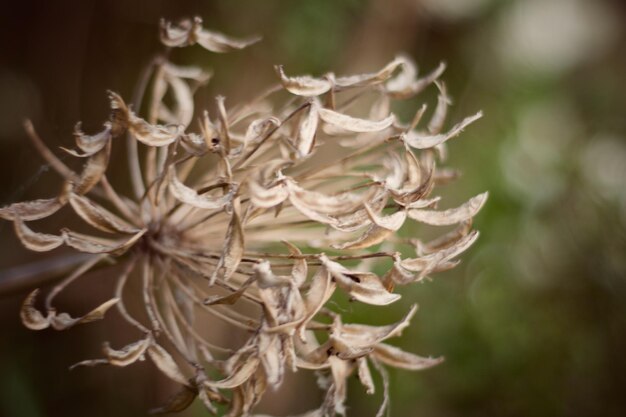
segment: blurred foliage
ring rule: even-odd
[[[265,41],[250,51],[217,57],[191,50],[180,57],[215,68],[217,76],[199,98],[209,103],[213,94],[226,94],[234,102],[276,80],[271,65],[281,62],[294,72],[354,71],[378,68],[400,50],[414,56],[425,72],[444,59],[449,64],[444,79],[455,102],[450,123],[481,108],[487,116],[451,144],[449,165],[461,168],[465,175],[447,188],[451,198],[459,201],[487,189],[491,198],[476,222],[482,237],[457,268],[407,292],[396,307],[381,309],[378,317],[364,317],[357,305],[345,305],[355,321],[393,322],[415,301],[421,310],[400,341],[404,348],[425,355],[445,355],[445,363],[426,372],[391,371],[392,416],[622,416],[626,411],[626,359],[626,101],[625,6],[620,0],[508,0],[192,1],[153,1],[14,2],[5,4],[0,19],[0,88],[0,204],[40,195],[51,185],[40,160],[34,158],[20,130],[21,118],[32,117],[49,144],[70,144],[73,122],[82,119],[86,128],[97,127],[107,115],[106,88],[129,95],[139,70],[157,48],[157,19],[200,14],[208,26],[236,35],[260,33]],[[0,415],[13,416],[143,416],[170,387],[158,378],[147,363],[126,370],[104,369],[68,373],[67,366],[98,351],[97,341],[114,332],[123,340],[123,329],[112,322],[59,335],[26,332],[17,321],[18,306],[25,293],[0,297],[3,332],[0,351]],[[9,225],[0,224],[0,268],[28,263],[33,258],[18,246]],[[356,383],[351,388],[349,415],[373,415],[381,397],[367,398]],[[287,394],[273,399],[303,410],[315,390],[306,384],[286,384]],[[84,297],[107,288],[105,276],[99,288],[78,287],[65,301],[81,310]],[[397,113],[408,118],[418,103],[409,103]],[[199,406],[184,415],[204,415]]]

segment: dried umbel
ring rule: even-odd
[[[376,306],[387,305],[401,298],[394,289],[456,266],[456,258],[476,240],[478,233],[471,230],[471,221],[486,201],[486,193],[474,197],[459,207],[440,210],[433,189],[455,177],[454,171],[436,166],[445,158],[445,143],[482,115],[476,114],[443,131],[449,100],[440,77],[443,65],[421,79],[409,58],[398,57],[376,73],[339,77],[330,73],[320,77],[292,76],[281,66],[275,67],[281,83],[245,104],[229,107],[223,97],[217,97],[214,118],[204,111],[194,132],[190,125],[194,119],[193,91],[210,78],[201,68],[176,66],[162,57],[153,61],[144,78],[151,81],[150,102],[127,104],[117,93],[110,93],[111,114],[102,131],[90,136],[75,128],[76,149],[63,149],[85,162],[81,173],[72,171],[45,146],[28,123],[27,129],[40,154],[66,180],[60,193],[52,198],[16,203],[0,209],[0,217],[13,222],[16,234],[27,249],[46,252],[65,245],[91,256],[47,294],[43,313],[36,305],[38,290],[34,290],[24,302],[21,317],[27,328],[60,330],[101,319],[112,306],[136,330],[125,347],[103,346],[102,358],[82,361],[74,366],[110,365],[124,367],[148,356],[164,374],[182,387],[158,412],[180,411],[198,396],[210,411],[216,412],[216,403],[227,403],[229,416],[249,415],[268,387],[279,388],[286,372],[315,370],[320,387],[326,391],[322,406],[306,416],[344,415],[347,378],[355,372],[368,394],[375,391],[370,364],[384,376],[385,400],[378,414],[382,415],[387,403],[385,365],[417,371],[438,364],[442,359],[421,357],[385,343],[409,325],[415,306],[399,322],[384,326],[345,323],[329,302],[334,293],[343,293],[353,301]],[[118,281],[112,298],[79,318],[59,311],[54,303],[56,295],[96,266],[106,263]],[[244,47],[256,40],[237,40],[203,29],[198,18],[176,24],[162,23],[161,41],[169,48],[197,44],[216,53]],[[413,97],[432,84],[440,90],[436,106],[427,123],[422,123],[425,104],[407,124],[390,113],[391,102]],[[91,236],[65,228],[55,235],[35,232],[27,222],[49,217],[66,205],[95,230]],[[126,142],[133,197],[119,194],[106,177],[112,148]],[[458,225],[455,229],[430,242],[397,237],[398,230],[413,221],[438,226]],[[141,282],[144,315],[131,315],[125,306],[125,287],[132,279]],[[247,342],[229,347],[214,329],[218,321],[240,333]],[[370,270],[385,264],[389,271],[381,277]],[[416,255],[404,259],[398,250],[410,247]],[[145,119],[137,114],[145,106]]]

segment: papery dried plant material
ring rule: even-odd
[[[32,330],[42,330],[50,326],[49,317],[44,317],[39,310],[34,307],[36,298],[40,290],[39,289],[35,289],[27,296],[22,305],[20,316],[24,326]]]
[[[192,45],[196,42],[206,49],[213,52],[222,53],[234,49],[242,49],[259,41],[261,37],[252,37],[247,39],[239,40],[214,31],[205,30],[202,26],[202,18],[196,17],[192,20],[190,19],[184,20],[175,25],[164,20],[161,21],[161,41],[164,45],[172,47],[182,47]]]
[[[250,415],[267,390],[279,389],[288,372],[316,371],[320,388],[326,392],[321,406],[301,416],[322,417],[345,414],[349,378],[356,375],[368,394],[376,392],[374,371],[382,376],[382,403],[376,416],[382,416],[388,405],[389,379],[384,365],[413,370],[425,369],[441,362],[440,358],[424,358],[386,344],[389,338],[400,336],[417,310],[415,305],[396,323],[380,326],[344,322],[332,299],[337,291],[361,308],[389,305],[402,297],[393,287],[418,282],[435,273],[458,265],[458,257],[479,238],[470,224],[486,201],[486,192],[455,208],[442,210],[435,189],[458,175],[444,165],[446,142],[480,117],[478,112],[445,131],[445,121],[451,101],[440,78],[444,65],[419,79],[413,61],[401,55],[375,72],[337,77],[332,72],[319,77],[286,75],[281,65],[276,67],[280,84],[245,103],[237,104],[216,96],[213,112],[197,115],[192,94],[210,78],[210,72],[198,67],[174,65],[163,53],[150,62],[132,106],[116,93],[109,93],[111,112],[99,133],[85,134],[77,123],[74,134],[76,148],[65,151],[82,162],[82,170],[74,172],[49,150],[28,121],[25,125],[33,146],[65,182],[55,197],[0,207],[0,218],[13,222],[17,237],[27,249],[44,252],[63,246],[91,255],[47,294],[43,310],[36,308],[37,289],[25,299],[20,315],[25,326],[34,330],[63,329],[101,319],[113,305],[130,329],[130,343],[116,349],[105,343],[99,358],[84,360],[70,367],[129,366],[147,359],[179,388],[155,413],[183,411],[198,397],[210,413],[217,413],[216,404],[226,404],[226,416]],[[55,297],[78,279],[86,279],[96,266],[107,268],[106,273],[116,279],[114,297],[76,319],[54,306]],[[161,41],[170,48],[198,44],[217,53],[249,46],[255,39],[238,40],[204,29],[199,18],[161,25]],[[390,113],[395,100],[411,98],[432,84],[439,90],[436,107],[425,128],[421,126],[427,106],[421,104],[412,120],[404,121]],[[405,257],[395,243],[407,243],[397,235],[416,222],[439,226],[458,224],[458,228],[428,242],[410,238],[416,255]],[[27,222],[52,216],[64,206],[94,232],[77,232],[66,227],[44,234]],[[106,171],[117,169],[117,149],[122,137],[126,137],[129,184],[111,184]],[[124,303],[134,298],[144,311],[138,315]],[[289,92],[286,102],[275,104],[274,93]],[[382,277],[370,271],[394,261]],[[131,282],[139,289],[139,297],[127,288]],[[117,190],[132,189],[132,198]],[[226,328],[227,337],[214,330]]]
[[[419,209],[412,209],[408,211],[408,216],[411,218],[420,222],[438,226],[455,224],[471,219],[478,213],[485,203],[489,194],[486,192],[472,198],[465,203],[458,207],[442,211]]]

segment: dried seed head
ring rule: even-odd
[[[345,324],[327,303],[336,290],[363,304],[387,305],[400,299],[393,287],[423,280],[427,275],[456,266],[458,256],[474,243],[479,233],[471,230],[471,220],[486,202],[486,192],[455,208],[436,210],[440,197],[432,195],[436,184],[452,177],[449,170],[437,166],[445,154],[444,144],[483,115],[469,116],[442,134],[449,98],[440,77],[444,64],[420,79],[412,60],[400,56],[376,72],[350,76],[287,76],[280,65],[276,67],[283,89],[294,95],[286,104],[268,108],[268,93],[232,108],[222,96],[216,99],[217,117],[212,120],[205,111],[198,132],[188,129],[195,114],[192,92],[210,79],[210,73],[196,67],[181,67],[157,58],[150,66],[154,92],[143,119],[117,93],[110,93],[111,114],[102,131],[90,136],[75,126],[76,149],[65,151],[85,161],[82,172],[71,171],[41,141],[30,124],[25,125],[34,144],[50,165],[65,179],[65,185],[57,197],[13,204],[0,209],[0,218],[14,222],[16,235],[28,250],[49,251],[64,245],[93,255],[47,295],[44,314],[35,307],[37,289],[24,300],[21,316],[25,326],[34,330],[67,328],[99,319],[114,305],[136,333],[120,351],[104,345],[103,358],[79,362],[77,366],[109,365],[126,367],[148,356],[165,375],[183,388],[155,412],[181,411],[198,395],[210,412],[215,412],[214,402],[229,402],[231,416],[249,413],[269,386],[278,388],[286,370],[309,369],[326,376],[321,385],[327,392],[323,405],[308,416],[344,414],[347,378],[355,372],[369,395],[376,392],[369,364],[382,374],[386,407],[388,379],[381,364],[416,371],[439,364],[442,359],[422,358],[382,342],[401,333],[417,310],[415,305],[399,323],[379,327],[362,324]],[[111,268],[118,279],[114,297],[78,319],[57,311],[53,301],[59,292],[108,257],[120,258]],[[173,24],[162,21],[161,40],[168,48],[199,44],[214,53],[244,48],[258,39],[238,40],[202,28],[200,18]],[[405,124],[389,112],[392,100],[411,98],[434,82],[440,92],[436,108],[424,131],[420,126],[426,107],[422,105],[411,122]],[[54,234],[36,233],[25,222],[46,218],[67,204],[81,220],[109,237],[81,234],[65,228]],[[125,133],[129,142],[128,160],[133,196],[120,195],[105,177],[112,149]],[[459,224],[458,228],[430,242],[400,240],[396,233],[412,221],[438,226]],[[140,280],[145,316],[133,317],[124,306],[124,289],[129,279]],[[220,335],[205,332],[218,320],[247,336],[243,346],[220,345]],[[372,263],[382,258],[394,260],[390,269],[382,278],[370,271]],[[364,97],[373,97],[367,118],[349,111],[355,102],[369,103]],[[394,246],[413,244],[417,257],[402,259]],[[330,326],[317,320],[321,314],[334,318]],[[346,267],[345,260],[361,262],[360,266]],[[162,102],[168,91],[174,103]]]

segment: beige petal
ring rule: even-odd
[[[339,263],[329,260],[326,256],[322,255],[320,260],[326,267],[339,287],[348,292],[350,296],[357,300],[368,304],[377,305],[386,305],[398,300],[401,296],[398,294],[389,293],[375,274],[362,272],[352,271],[349,270]]]
[[[50,251],[60,246],[63,242],[63,238],[60,236],[35,232],[33,231],[23,223],[17,216],[14,221],[14,226],[15,232],[21,243],[29,250],[40,252]]]
[[[183,20],[174,26],[171,22],[161,19],[160,26],[160,39],[163,44],[170,47],[183,47],[190,44],[190,35],[194,25],[201,25],[201,20],[197,18],[193,20],[187,19]]]
[[[276,71],[280,77],[282,85],[291,93],[300,96],[311,97],[323,94],[329,91],[333,85],[327,78],[314,78],[308,75],[295,77],[288,77],[286,76],[282,65],[275,66]]]
[[[30,201],[14,203],[8,206],[0,208],[0,218],[7,220],[12,220],[19,218],[24,221],[29,221],[41,219],[50,216],[60,209],[64,205],[59,198],[52,198],[50,199],[41,199]]]
[[[270,188],[265,188],[252,178],[248,179],[248,184],[251,202],[256,206],[262,208],[268,208],[273,207],[281,203],[287,199],[289,195],[289,192],[284,184],[279,184]]]
[[[310,105],[305,115],[300,122],[298,133],[295,145],[297,151],[300,158],[307,156],[312,152],[318,125],[320,105],[317,100],[313,100]]]
[[[392,235],[394,231],[375,225],[371,225],[364,233],[354,240],[338,244],[332,244],[331,248],[342,250],[351,249],[351,250],[368,248],[382,242]]]
[[[368,204],[365,204],[364,206],[370,218],[375,225],[388,230],[395,231],[399,230],[402,226],[407,217],[406,211],[402,210],[396,212],[390,215],[384,216],[379,215],[370,208]]]
[[[111,233],[123,233],[134,234],[140,231],[126,222],[96,203],[86,197],[70,193],[69,200],[71,205],[76,213],[89,224],[100,230]]]
[[[312,277],[310,287],[304,299],[306,314],[299,328],[299,335],[301,340],[305,340],[304,334],[307,324],[311,321],[333,294],[336,286],[331,280],[331,276],[327,268],[323,266],[320,266],[314,276]]]
[[[169,145],[176,141],[183,132],[181,125],[173,126],[152,125],[130,112],[129,117],[129,125],[128,129],[135,138],[146,145],[154,147],[161,147]]]
[[[474,115],[466,118],[453,127],[447,132],[443,134],[423,134],[413,131],[406,132],[402,136],[402,140],[411,147],[417,149],[428,149],[440,145],[448,140],[457,136],[469,125],[483,116],[482,112],[479,112]]]
[[[240,386],[246,382],[252,376],[259,366],[260,361],[258,357],[250,357],[245,361],[227,377],[219,381],[204,381],[205,385],[212,388],[225,389],[232,389]]]
[[[151,338],[147,337],[143,339],[125,346],[118,350],[112,349],[107,342],[103,346],[103,350],[109,364],[116,366],[123,367],[131,364],[139,360],[143,359],[145,353],[151,342]]]
[[[175,361],[169,353],[162,347],[156,343],[152,343],[147,349],[148,354],[157,367],[168,377],[172,380],[177,382],[188,387],[189,381],[183,374]]]
[[[358,376],[360,381],[365,388],[367,394],[371,395],[375,393],[375,389],[373,379],[369,367],[367,363],[367,359],[364,357],[362,357],[357,359],[358,372]]]
[[[320,108],[318,112],[321,119],[325,122],[329,124],[351,132],[374,132],[383,130],[391,126],[396,117],[392,114],[386,118],[379,121],[374,121],[352,117],[329,109]]]
[[[107,168],[111,150],[111,141],[107,141],[104,147],[89,158],[83,168],[83,170],[78,181],[73,188],[73,192],[80,195],[86,194],[88,192],[101,180]]]
[[[67,229],[63,229],[62,234],[66,245],[67,245],[82,252],[91,253],[110,253],[115,255],[119,255],[123,253],[133,245],[145,234],[147,230],[142,230],[129,238],[115,241],[108,239],[104,239],[78,233]]]
[[[405,58],[404,64],[399,74],[395,77],[391,79],[386,83],[385,90],[393,99],[407,99],[415,96],[440,77],[445,70],[446,67],[444,63],[440,63],[436,69],[422,78],[417,79],[417,70],[414,63]]]
[[[213,52],[222,53],[230,51],[234,49],[242,49],[260,41],[261,37],[256,36],[243,39],[238,39],[230,37],[218,32],[206,30],[200,27],[196,29],[194,33],[196,38],[196,42],[206,49]]]
[[[81,127],[81,123],[77,123],[74,130],[74,135],[77,147],[82,151],[80,153],[72,150],[64,149],[69,153],[78,157],[88,157],[93,155],[103,149],[107,142],[111,140],[112,136],[112,126],[110,122],[104,124],[104,129],[100,132],[94,135],[87,135],[82,132]]]
[[[399,348],[387,344],[381,343],[374,347],[374,351],[371,355],[381,362],[390,366],[397,368],[412,370],[420,370],[429,368],[443,362],[444,358],[427,358],[418,356],[404,351]]]
[[[398,57],[389,63],[379,71],[375,73],[364,74],[335,78],[336,86],[345,88],[350,87],[359,87],[377,85],[389,79],[397,68],[404,64],[404,60]]]
[[[236,270],[243,256],[244,246],[245,246],[243,229],[240,216],[240,202],[238,197],[233,200],[232,207],[232,213],[230,222],[227,231],[224,244],[224,249],[214,273],[209,280],[212,286],[220,273],[223,280],[228,280]]]
[[[24,326],[32,330],[41,330],[50,326],[50,316],[44,317],[39,310],[34,307],[36,297],[39,292],[39,289],[35,289],[25,298],[20,311],[20,317]]]
[[[230,192],[221,196],[217,196],[199,195],[196,191],[182,183],[177,176],[175,166],[171,165],[168,171],[168,180],[169,190],[173,196],[182,202],[198,208],[207,209],[218,209],[222,208],[232,200],[235,190],[231,188]]]
[[[399,336],[403,330],[409,326],[411,321],[417,310],[417,305],[413,305],[403,319],[396,323],[384,326],[375,326],[356,324],[345,324],[340,327],[338,335],[342,340],[354,349],[370,348],[383,341],[389,338]]]
[[[451,98],[447,95],[447,91],[443,82],[435,81],[435,84],[439,90],[439,93],[437,101],[437,105],[434,112],[428,125],[428,130],[431,134],[435,134],[439,133],[442,129],[447,115],[447,110],[449,105],[451,105]]]
[[[295,199],[300,205],[306,206],[310,209],[321,213],[332,214],[340,214],[353,211],[366,201],[371,196],[371,192],[360,194],[349,192],[344,192],[334,195],[328,195],[314,191],[307,190],[299,186],[291,179],[286,182],[290,195],[290,200],[293,204]]]
[[[400,264],[405,269],[413,272],[426,271],[433,268],[438,264],[448,261],[466,250],[476,241],[479,236],[479,232],[475,230],[459,239],[453,244],[450,245],[443,249],[418,258],[408,259],[402,260]]]
[[[420,222],[433,225],[450,225],[462,222],[471,219],[478,213],[485,203],[489,194],[486,192],[472,198],[462,205],[458,207],[442,211],[418,209],[412,209],[408,210],[409,217]]]
[[[291,276],[297,288],[300,288],[306,280],[308,273],[308,265],[306,259],[302,258],[303,259],[294,259],[294,265],[291,272]],[[299,248],[292,244],[284,240],[280,241],[288,247],[289,251],[291,255],[298,256],[303,255]]]
[[[82,317],[76,318],[72,318],[68,313],[62,313],[54,315],[50,318],[50,323],[55,330],[65,330],[78,324],[84,324],[103,319],[106,312],[113,306],[119,302],[119,298],[112,298],[94,309]]]
[[[263,333],[259,337],[259,352],[261,352],[261,364],[266,375],[267,381],[268,384],[276,388],[281,384],[284,374],[284,356],[281,347],[280,338],[276,335],[270,335]]]

